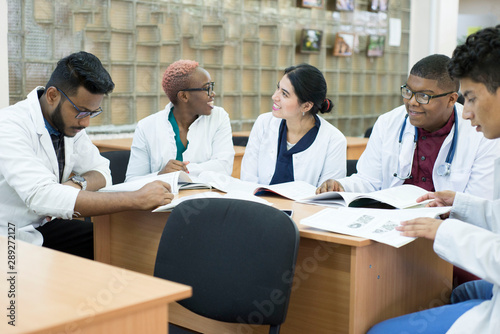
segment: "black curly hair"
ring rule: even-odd
[[[500,85],[500,24],[495,27],[489,27],[481,30],[469,36],[464,44],[457,46],[453,53],[452,59],[448,65],[448,69],[450,76],[460,79],[467,78],[475,82],[484,84],[490,93],[495,94]]]

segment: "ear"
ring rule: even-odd
[[[52,106],[56,105],[60,102],[61,98],[61,95],[59,91],[53,86],[50,87],[45,90],[45,98],[48,104]]]
[[[313,103],[309,101],[304,103],[301,106],[302,112],[306,112],[310,111],[313,106]]]
[[[183,91],[179,91],[177,94],[177,96],[178,100],[184,102],[184,103],[188,102],[189,98],[188,94],[186,93],[188,92]]]
[[[453,107],[457,101],[458,100],[458,96],[459,96],[457,92],[453,92],[455,93],[450,94],[448,103],[448,107]]]

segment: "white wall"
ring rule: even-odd
[[[8,45],[7,41],[8,23],[8,13],[7,0],[0,0],[0,108],[5,107],[9,105],[9,86],[8,81],[9,77],[8,72]]]
[[[459,13],[462,14],[480,14],[478,15],[491,14],[497,17],[497,22],[500,22],[500,1],[496,0],[459,0]]]
[[[460,40],[464,41],[469,32],[468,28],[475,27],[473,28],[479,27],[483,28],[500,24],[500,1],[496,0],[495,2],[483,0],[461,0],[459,5],[458,28],[458,36]]]
[[[431,54],[443,54],[451,56],[453,51],[456,47],[459,0],[412,0],[411,5],[410,46],[409,47],[409,70],[419,60]]]

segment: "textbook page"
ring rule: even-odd
[[[428,201],[419,203],[415,202],[417,198],[428,193],[428,191],[417,186],[411,185],[401,185],[394,187],[385,189],[369,193],[330,192],[323,193],[306,198],[300,201],[302,203],[323,205],[330,206],[369,207],[394,208],[400,209],[414,207],[423,207]]]
[[[222,198],[222,195],[220,193],[207,191],[207,192],[200,193],[188,196],[186,196],[179,198],[174,198],[171,203],[161,206],[160,206],[152,211],[153,212],[167,212],[171,211],[179,204],[184,201],[192,199],[207,198]]]
[[[263,186],[262,185],[255,189],[253,193],[256,194],[262,191],[274,193],[293,200],[298,201],[306,197],[314,196],[316,189],[316,187],[306,182],[302,181],[293,181],[289,182],[271,185]]]
[[[190,179],[185,172],[178,171],[178,172],[169,173],[158,175],[139,178],[129,182],[126,182],[106,187],[100,189],[99,192],[113,192],[130,191],[134,191],[138,190],[148,183],[158,180],[165,182],[170,184],[172,193],[177,194],[179,190],[179,186],[178,183],[180,178],[183,180]],[[180,174],[183,173],[184,175]]]
[[[238,189],[238,185],[241,181],[231,176],[217,172],[211,171],[205,171],[196,176],[191,177],[192,181],[196,183],[202,183],[210,185],[210,186],[223,192],[227,192],[233,188]]]
[[[217,192],[212,192],[208,191],[206,192],[200,193],[179,198],[174,198],[171,203],[158,207],[151,212],[165,212],[172,211],[177,205],[186,200],[192,199],[209,198],[224,198],[244,200],[255,202],[272,206],[274,204],[266,200],[245,192],[240,192],[234,191],[223,195]]]
[[[341,208],[335,209],[331,208],[325,209],[311,216],[301,220],[300,224],[328,231],[371,239],[398,248],[414,240],[416,238],[401,236],[399,231],[394,228],[399,225],[401,221],[422,217],[435,218],[450,211],[452,207],[426,207],[406,210],[378,209],[356,208]]]

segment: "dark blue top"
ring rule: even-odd
[[[315,122],[315,126],[308,131],[290,150],[287,150],[287,132],[286,121],[282,120],[279,131],[278,150],[275,171],[270,183],[271,185],[274,184],[289,182],[294,181],[293,160],[292,155],[306,150],[312,145],[318,133],[320,125],[320,120],[318,116],[314,114]]]

